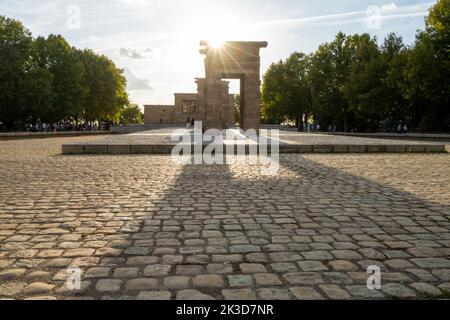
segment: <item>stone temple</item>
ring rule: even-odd
[[[267,42],[253,42],[233,41],[225,42],[221,47],[213,47],[206,41],[201,41],[200,53],[205,55],[205,78],[196,78],[197,93],[175,93],[175,105],[146,105],[144,111],[145,124],[184,124],[188,118],[203,122],[203,128],[226,129],[235,125],[234,96],[229,94],[229,83],[225,79],[240,79],[240,120],[239,127],[245,130],[252,129],[259,130],[260,126],[261,103],[260,58],[260,49],[267,47]]]

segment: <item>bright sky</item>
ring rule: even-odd
[[[111,58],[119,67],[124,69],[127,77],[129,94],[133,102],[140,104],[172,104],[174,92],[196,92],[194,77],[204,77],[203,56],[199,54],[199,41],[203,39],[218,42],[226,40],[269,41],[269,47],[261,50],[262,64],[262,74],[272,62],[288,57],[294,50],[309,53],[315,50],[321,43],[332,40],[337,32],[342,31],[347,34],[368,32],[382,40],[387,33],[395,32],[403,36],[406,43],[411,44],[414,40],[416,29],[424,29],[424,18],[435,1],[419,0],[398,0],[394,3],[387,0],[324,0],[316,1],[294,0],[81,0],[0,0],[0,14],[21,20],[34,36],[46,36],[51,33],[61,34],[73,45],[79,48],[90,48]]]

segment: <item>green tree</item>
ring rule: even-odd
[[[262,91],[262,116],[263,122],[268,123],[280,124],[285,120],[287,112],[283,99],[284,89],[283,85],[284,83],[284,64],[281,60],[277,63],[272,63],[266,72],[263,78]]]
[[[84,80],[85,72],[84,66],[80,60],[74,48],[73,49],[61,35],[51,35],[46,39],[40,36],[35,40],[34,45],[36,56],[36,63],[37,67],[48,70],[52,75],[53,101],[53,105],[50,112],[41,115],[43,121],[52,123],[71,118],[76,119],[80,118],[82,114],[82,101],[88,90]]]
[[[30,77],[25,77],[29,63],[29,59],[32,43],[32,38],[31,34],[19,21],[0,16],[0,111],[0,125],[8,129],[12,129],[20,126],[27,114],[27,103],[29,102],[23,94],[27,92],[26,87]]]
[[[122,113],[120,117],[120,124],[128,125],[131,124],[142,124],[144,120],[144,116],[138,104],[132,104],[127,106],[126,106]]]
[[[311,102],[311,92],[308,75],[309,67],[309,57],[302,53],[295,52],[287,59],[271,65],[265,75],[262,90],[263,114],[263,118],[266,122],[279,123],[285,120],[294,120],[298,129],[302,129],[302,116],[310,112]]]
[[[405,72],[405,80],[404,93],[408,100],[408,104],[409,116],[414,127],[421,131],[450,131],[450,82],[449,78],[450,70],[450,0],[439,0],[436,5],[431,8],[429,16],[426,19],[426,29],[417,35],[415,46],[409,53],[408,58],[408,63]]]
[[[296,127],[301,131],[303,127],[303,123],[302,119],[304,114],[308,118],[308,114],[311,110],[312,99],[311,98],[311,89],[309,81],[309,57],[302,53],[295,52],[285,61],[285,80],[284,78],[285,95],[284,102],[287,109],[287,116],[291,119],[295,120]]]
[[[235,123],[240,123],[241,115],[241,98],[240,94],[236,94],[233,98],[233,106]]]
[[[342,83],[343,87],[343,95],[349,111],[352,113],[352,119],[351,128],[359,131],[366,130],[372,131],[376,130],[380,121],[383,120],[384,114],[382,107],[385,94],[382,82],[385,73],[385,69],[381,59],[381,55],[375,38],[371,38],[368,34],[357,35],[349,36],[347,41],[351,58],[349,65],[349,73],[347,81]]]
[[[122,70],[118,69],[112,61],[104,55],[98,56],[91,50],[78,51],[85,70],[85,81],[88,87],[88,92],[82,102],[84,117],[87,121],[92,121],[101,120],[111,122],[118,122],[123,109],[129,104],[128,97],[126,90],[126,81]]]
[[[354,39],[340,32],[336,36],[334,42],[322,44],[311,58],[310,77],[312,96],[312,109],[316,119],[320,121],[322,126],[330,124],[336,125],[341,129],[348,130],[350,123],[354,118],[354,113],[348,101],[349,91],[348,85],[351,71],[351,63],[355,56],[356,45]]]
[[[381,85],[383,89],[383,104],[379,106],[383,109],[384,118],[388,120],[386,124],[388,130],[396,130],[397,126],[400,121],[408,120],[409,116],[408,109],[408,100],[405,91],[407,88],[405,81],[405,71],[407,66],[409,51],[410,49],[404,45],[402,37],[398,36],[394,33],[390,33],[385,39],[381,47],[381,61],[384,72]]]

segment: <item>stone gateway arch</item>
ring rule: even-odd
[[[252,129],[259,130],[260,126],[261,101],[260,60],[260,49],[268,46],[267,42],[228,41],[219,47],[212,46],[206,41],[200,41],[200,53],[204,55],[205,71],[205,78],[196,78],[197,93],[175,93],[175,101],[173,105],[145,105],[145,124],[172,124],[181,125],[188,119],[194,119],[203,122],[203,129],[226,129],[235,125],[234,96],[229,94],[229,83],[225,79],[240,79],[240,128],[245,130]]]
[[[201,41],[200,46],[201,46],[200,53],[205,55],[205,77],[203,90],[199,91],[199,102],[201,106],[205,111],[205,116],[203,120],[203,124],[206,129],[211,128],[224,129],[228,128],[227,122],[229,109],[223,104],[222,95],[223,95],[222,84],[223,79],[240,79],[240,127],[245,130],[252,129],[259,130],[260,126],[261,101],[260,60],[260,48],[267,48],[268,42],[253,42],[233,41],[225,42],[221,47],[213,47],[206,41]]]

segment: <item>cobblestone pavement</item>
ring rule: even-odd
[[[364,138],[353,136],[346,136],[325,134],[313,133],[307,133],[291,131],[285,131],[281,130],[279,133],[279,141],[280,145],[287,144],[318,145],[412,145],[445,144],[445,142],[402,140],[371,138]],[[96,139],[80,137],[72,140],[74,144],[106,144],[123,145],[134,144],[138,145],[155,144],[175,145],[179,141],[172,141],[171,136],[176,128],[163,128],[165,129],[156,129],[129,134],[114,134],[103,137],[98,137]],[[178,129],[186,130],[186,128],[177,128]],[[193,133],[193,129],[189,130]]]
[[[278,177],[261,176],[258,167],[249,165],[195,166],[176,166],[165,156],[58,156],[61,144],[71,142],[77,138],[56,138],[52,139],[0,141],[0,297],[19,299],[211,299],[303,299],[434,298],[448,296],[450,289],[450,154],[287,155],[281,155],[281,168]],[[77,265],[82,271],[82,287],[76,293],[66,286],[68,265]],[[367,269],[371,264],[381,267],[382,290],[367,290]]]

